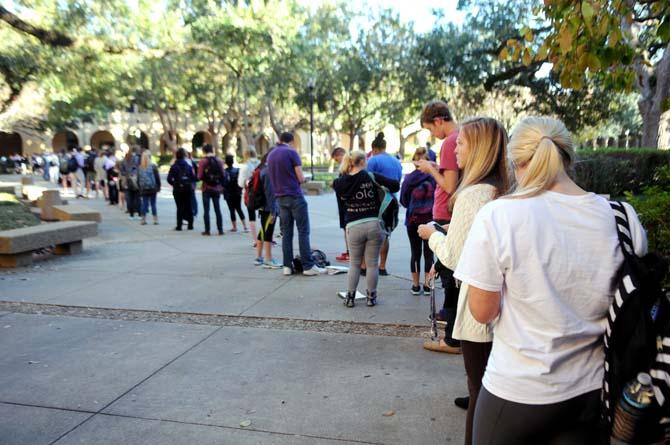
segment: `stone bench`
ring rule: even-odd
[[[326,185],[325,181],[310,181],[303,184],[302,187],[305,193],[309,195],[321,195],[325,189]]]
[[[0,267],[17,267],[28,266],[32,264],[32,252],[36,250],[55,245],[54,253],[58,255],[69,255],[81,252],[84,238],[92,237],[97,235],[97,224],[92,222],[66,221],[4,231],[0,231]]]
[[[55,219],[62,221],[84,221],[101,222],[101,213],[83,205],[72,204],[74,205],[53,205],[52,210]]]
[[[47,190],[42,193],[41,197],[37,201],[37,206],[40,210],[39,215],[42,220],[49,221],[53,221],[58,220],[54,213],[54,206],[68,204],[62,200],[59,190]]]

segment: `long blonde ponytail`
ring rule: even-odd
[[[346,152],[342,160],[339,170],[341,174],[348,174],[354,167],[359,165],[365,161],[366,157],[365,153],[359,150],[355,150],[351,152]]]
[[[521,121],[514,130],[508,144],[511,161],[517,166],[526,166],[526,172],[518,181],[515,191],[510,197],[515,198],[526,198],[535,196],[549,189],[555,182],[560,173],[569,169],[574,159],[574,151],[571,135],[563,123],[559,120],[547,117],[530,117]]]

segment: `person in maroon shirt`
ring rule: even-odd
[[[206,144],[202,147],[206,156],[198,162],[198,180],[202,180],[202,195],[205,230],[201,235],[210,236],[210,220],[209,215],[210,201],[212,201],[216,217],[217,227],[219,235],[224,235],[220,202],[220,198],[224,190],[224,179],[225,175],[223,162],[216,157],[210,144]]]

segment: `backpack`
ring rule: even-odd
[[[324,268],[330,265],[326,255],[323,251],[317,249],[313,249],[311,252],[312,258],[314,265],[320,268]],[[303,273],[304,269],[300,255],[296,255],[292,262],[293,270],[297,273]]]
[[[125,176],[126,186],[129,191],[139,191],[138,177],[137,170],[138,172],[138,167],[134,165],[127,171]]]
[[[154,173],[154,169],[153,166],[149,166],[149,168],[143,169],[139,168],[138,181],[140,190],[144,192],[155,192],[157,188],[157,185]]]
[[[239,196],[242,190],[238,184],[239,172],[239,168],[231,168],[226,170],[227,175],[226,179],[227,183],[226,189],[231,196]]]
[[[433,181],[426,180],[412,190],[408,206],[408,210],[411,210],[411,214],[407,221],[408,224],[416,225],[425,224],[432,221],[432,211],[435,188]]]
[[[265,193],[262,185],[261,176],[261,169],[259,165],[253,172],[251,177],[248,182],[246,188],[245,201],[245,205],[253,209],[260,209],[264,208],[266,204]]]
[[[69,173],[69,159],[70,159],[69,155],[65,155],[60,159],[59,168],[59,172],[63,175],[65,175]]]
[[[192,191],[192,177],[189,173],[190,166],[186,165],[187,166],[177,167],[177,174],[174,179],[173,190],[180,192]]]
[[[93,154],[89,154],[85,161],[85,165],[86,171],[90,172],[94,172],[95,170],[95,161],[97,156]]]
[[[72,173],[76,172],[79,168],[79,165],[77,159],[75,155],[70,155],[69,159],[67,160],[67,164],[68,172]]]
[[[222,185],[224,180],[224,174],[223,169],[217,158],[212,156],[207,161],[204,167],[203,174],[203,179],[204,183],[210,186],[215,186]]]
[[[640,372],[649,373],[652,377],[656,402],[645,419],[646,426],[639,429],[650,437],[636,439],[634,443],[648,443],[656,441],[651,437],[659,431],[659,420],[670,412],[670,404],[666,402],[670,397],[670,382],[664,378],[670,370],[670,364],[665,362],[663,357],[670,353],[670,306],[662,286],[669,265],[657,255],[652,253],[640,258],[635,253],[630,234],[630,227],[625,207],[619,202],[610,202],[615,218],[620,247],[625,259],[613,281],[615,291],[614,298],[608,311],[606,332],[604,336],[605,356],[602,402],[602,419],[606,429],[605,434],[610,435],[615,409],[626,384]]]
[[[397,227],[399,220],[398,216],[399,214],[399,205],[397,200],[387,189],[376,182],[374,173],[368,172],[370,177],[377,188],[377,194],[380,206],[378,217],[383,230],[389,234]]]

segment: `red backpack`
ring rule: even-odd
[[[245,190],[246,191],[244,199],[246,206],[256,210],[262,209],[265,205],[265,196],[261,180],[261,169],[259,165],[253,172],[251,177],[247,183]]]

